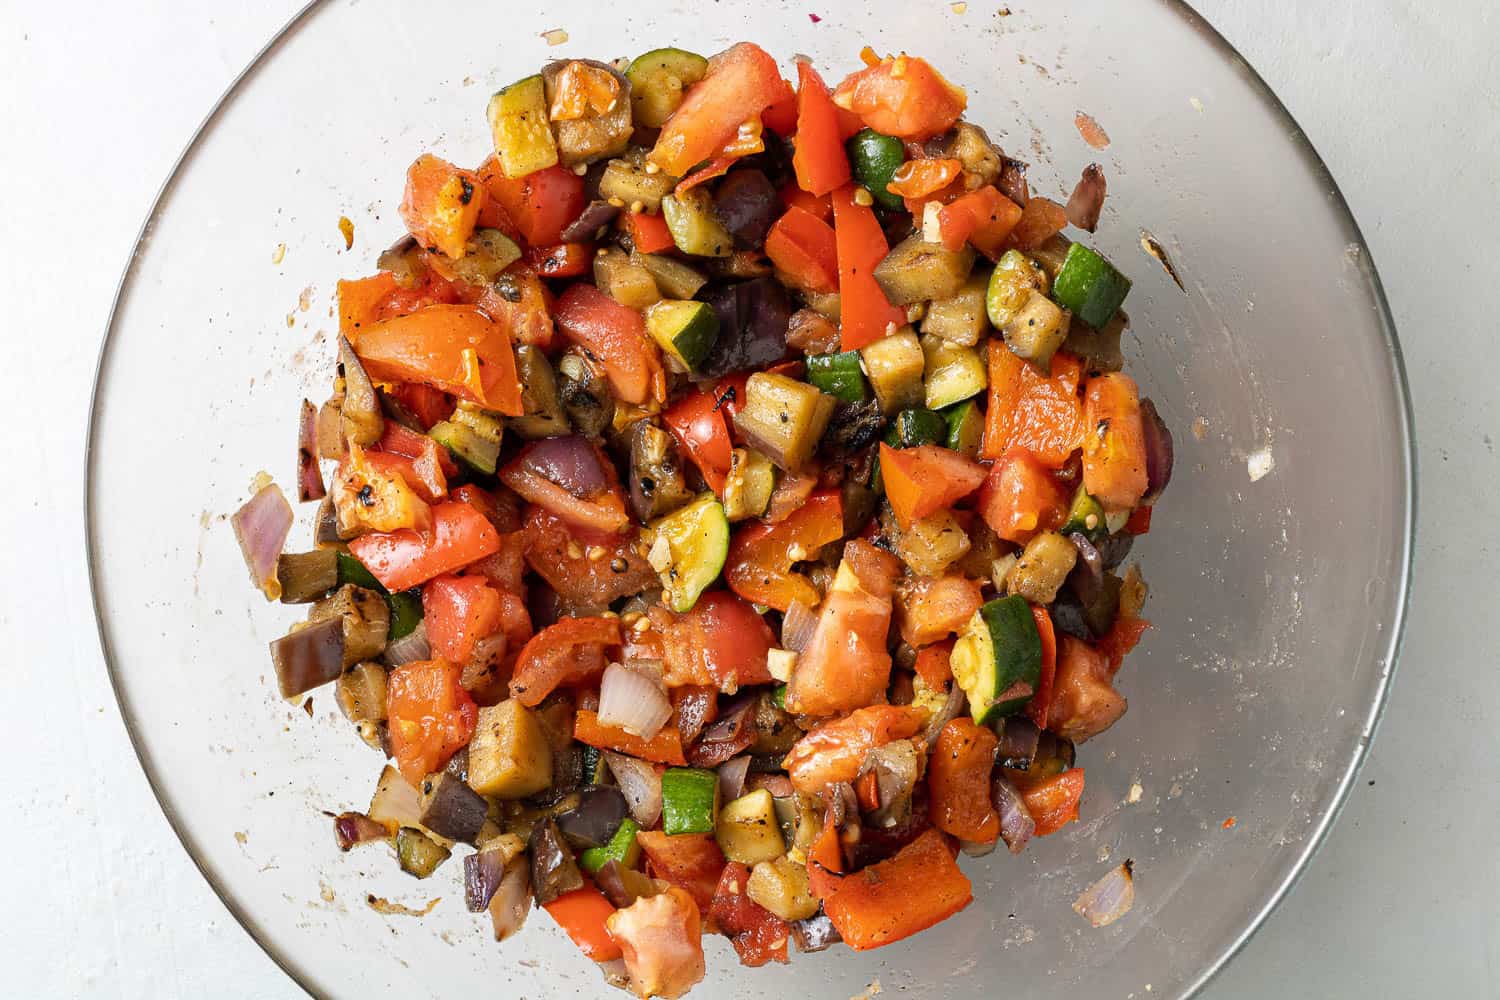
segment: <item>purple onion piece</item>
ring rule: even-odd
[[[746,780],[751,759],[748,755],[740,755],[733,758],[721,765],[718,770],[719,787],[722,801],[728,802],[739,797],[745,793]]]
[[[783,648],[800,653],[807,645],[816,629],[818,618],[817,613],[799,600],[793,599],[783,617],[781,635]]]
[[[280,597],[276,574],[277,564],[293,521],[293,511],[279,487],[272,482],[260,490],[231,517],[231,523],[253,582],[269,599],[274,600]]]
[[[1002,775],[997,774],[991,781],[992,801],[1000,817],[1000,835],[1012,854],[1019,854],[1036,831],[1036,822],[1030,814],[1018,790]]]
[[[381,657],[388,666],[395,667],[408,663],[429,660],[431,656],[430,644],[427,635],[425,618],[411,632],[399,639],[389,642]]]
[[[937,737],[946,725],[966,710],[966,697],[961,687],[956,684],[950,684],[947,697],[942,707],[929,721],[924,732],[924,738],[930,748],[935,746]]]
[[[787,353],[786,341],[792,310],[786,290],[774,277],[760,277],[730,285],[707,286],[697,296],[715,310],[721,328],[714,347],[698,368],[694,378],[715,379],[736,371],[764,368],[782,359]]]
[[[1065,207],[1066,216],[1071,224],[1092,233],[1096,230],[1107,190],[1106,181],[1100,164],[1094,163],[1085,168]]]
[[[711,768],[716,767],[747,749],[755,741],[754,712],[759,695],[753,692],[740,695],[721,715],[716,721],[705,729],[698,742],[686,752],[689,763],[696,767]]]
[[[299,425],[298,454],[298,494],[300,503],[323,499],[327,495],[318,462],[316,426],[317,422],[317,408],[310,400],[304,399],[302,403]]]
[[[834,944],[843,942],[841,936],[829,917],[825,913],[819,912],[812,917],[791,922],[791,938],[800,953],[809,953],[822,951]]]
[[[1090,605],[1097,599],[1104,584],[1105,567],[1103,558],[1097,548],[1082,533],[1074,532],[1067,536],[1077,551],[1078,558],[1067,579],[1067,583],[1083,604]]]
[[[464,858],[464,889],[466,906],[469,912],[477,913],[485,910],[501,884],[505,871],[508,852],[497,848],[481,850]]]
[[[1132,908],[1134,900],[1133,862],[1128,859],[1084,890],[1073,904],[1073,909],[1087,920],[1096,928],[1107,926],[1126,914]]]
[[[360,812],[343,812],[334,817],[334,831],[337,844],[340,850],[346,852],[358,844],[387,840],[390,836],[389,829]]]
[[[550,438],[530,444],[521,453],[519,459],[523,468],[548,480],[580,498],[590,498],[607,489],[608,484],[598,453],[586,438],[576,435]]]
[[[1174,447],[1172,433],[1159,414],[1153,400],[1142,399],[1140,407],[1147,463],[1148,485],[1147,491],[1142,500],[1143,505],[1153,504],[1163,492],[1171,479],[1174,461]]]
[[[625,799],[633,819],[644,829],[652,829],[660,817],[662,808],[661,774],[650,764],[636,758],[610,751],[603,751],[603,755]]]
[[[564,242],[575,243],[592,242],[598,238],[599,231],[612,222],[620,213],[621,209],[605,200],[595,200],[590,203],[575,220],[561,231],[561,237]]]
[[[996,757],[998,763],[1002,766],[1019,770],[1028,770],[1035,757],[1040,739],[1041,731],[1032,720],[1024,715],[1014,715],[1006,718],[1000,734]]]

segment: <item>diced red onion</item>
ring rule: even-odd
[[[1101,167],[1096,163],[1085,168],[1065,207],[1065,214],[1072,225],[1092,233],[1096,230],[1107,191],[1106,181]]]
[[[799,653],[806,648],[816,628],[818,616],[813,609],[794,598],[783,617],[781,632],[782,647]]]
[[[324,499],[326,492],[318,462],[317,443],[317,407],[305,398],[302,403],[299,427],[298,454],[298,489],[299,501],[304,502]]]
[[[754,692],[741,695],[725,709],[717,720],[705,730],[697,743],[688,749],[687,756],[690,763],[697,767],[710,768],[716,767],[748,748],[755,741],[754,712],[759,695]]]
[[[791,922],[791,935],[798,951],[804,953],[818,952],[826,949],[833,944],[840,943],[842,939],[837,929],[827,915],[820,912],[809,918]]]
[[[334,829],[337,845],[341,851],[347,851],[358,844],[388,839],[391,835],[385,826],[358,812],[344,812],[334,817]]]
[[[751,759],[748,755],[741,755],[733,758],[721,765],[718,770],[719,785],[722,801],[727,802],[740,797],[745,791],[746,779]]]
[[[425,618],[407,635],[390,642],[381,657],[387,665],[394,667],[409,663],[428,660],[431,656],[430,644],[427,635]]]
[[[525,856],[521,855],[511,861],[506,867],[499,885],[488,905],[496,940],[503,941],[520,930],[531,907],[532,897],[528,864]]]
[[[1073,909],[1091,923],[1094,928],[1106,927],[1130,911],[1134,903],[1133,862],[1126,860],[1086,889],[1073,904]]]
[[[603,977],[606,984],[620,990],[629,991],[631,980],[623,958],[596,963]]]
[[[782,773],[750,774],[746,781],[746,789],[750,791],[758,790],[763,788],[769,791],[775,797],[781,798],[790,797],[795,794],[795,790],[788,777]]]
[[[649,740],[659,732],[671,716],[671,705],[658,680],[646,672],[617,663],[611,663],[605,670],[601,684],[598,720],[601,724],[617,726],[642,739]]]
[[[293,522],[293,511],[279,487],[272,483],[264,487],[231,517],[231,523],[254,584],[272,600],[279,598],[280,588],[276,574],[277,564]]]
[[[924,732],[924,737],[929,747],[934,746],[938,735],[946,725],[961,714],[966,708],[966,697],[961,687],[957,683],[952,683],[944,704],[930,719]]]
[[[487,850],[482,850],[469,855],[464,860],[464,885],[465,901],[468,911],[474,913],[483,912],[488,906],[501,884],[506,868],[507,856],[513,852],[494,848]]]
[[[633,819],[644,829],[652,829],[660,817],[662,808],[661,773],[651,764],[633,757],[611,751],[603,751],[603,755],[627,803]]]
[[[1148,398],[1141,401],[1141,415],[1147,463],[1148,489],[1141,503],[1147,505],[1154,503],[1169,483],[1174,466],[1174,444],[1171,432],[1159,414],[1153,401]]]
[[[992,801],[1000,817],[1000,835],[1012,854],[1019,854],[1035,832],[1036,825],[1017,789],[1004,777],[997,774],[991,783]]]
[[[609,487],[598,453],[586,438],[576,435],[544,439],[529,445],[522,451],[519,459],[523,468],[548,480],[577,497],[586,499],[595,496]]]

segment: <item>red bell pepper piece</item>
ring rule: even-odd
[[[379,382],[420,382],[511,416],[521,416],[524,410],[511,342],[506,330],[473,305],[431,305],[407,315],[382,320],[353,331],[350,340],[370,376]]]
[[[423,588],[422,601],[428,639],[433,653],[452,663],[464,664],[469,661],[478,640],[496,633],[500,627],[503,612],[501,594],[491,587],[483,576],[465,576],[445,575],[428,582]]]
[[[586,883],[579,888],[559,896],[543,907],[587,957],[597,962],[613,961],[622,957],[622,949],[607,929],[606,922],[617,910],[594,885]]]
[[[789,82],[782,79],[780,95],[761,113],[761,120],[764,127],[785,138],[794,134],[798,126],[798,98],[796,92]]]
[[[717,405],[713,394],[703,391],[696,391],[685,397],[662,414],[663,421],[698,467],[705,480],[714,492],[722,496],[731,465],[733,445],[724,413]]]
[[[999,837],[1000,821],[991,797],[990,780],[999,739],[992,730],[977,725],[970,718],[960,717],[949,722],[939,734],[929,761],[928,780],[931,820],[937,828],[962,840],[980,843],[992,843]]]
[[[674,189],[674,194],[679,196],[708,181],[724,175],[737,161],[739,157],[727,156],[717,156],[708,160],[703,167],[693,172],[679,182]]]
[[[765,242],[765,252],[776,267],[790,276],[793,281],[812,291],[831,292],[838,288],[838,257],[835,230],[824,221],[800,207],[792,206],[771,228]]]
[[[809,554],[843,536],[843,513],[841,496],[836,490],[813,495],[798,509],[778,524],[752,523],[740,529],[731,542],[723,576],[730,588],[746,600],[785,611],[794,598],[811,607],[821,603],[821,595],[805,577],[791,572],[794,559],[793,545]]]
[[[549,246],[534,246],[527,249],[525,256],[526,264],[535,269],[538,275],[544,278],[559,279],[585,276],[591,273],[594,254],[593,245],[585,243],[562,243]]]
[[[575,715],[574,738],[583,743],[602,749],[609,749],[647,761],[685,767],[687,763],[680,733],[675,727],[665,727],[648,740],[636,736],[619,727],[598,722],[597,712],[580,708]]]
[[[484,200],[478,175],[472,171],[462,170],[450,163],[430,154],[423,154],[408,169],[405,189],[399,212],[408,230],[422,246],[432,248],[451,258],[463,257],[466,243],[474,231]]]
[[[495,157],[491,156],[481,165],[478,174],[492,198],[497,202],[519,230],[525,242],[534,247],[551,247],[561,243],[561,231],[579,216],[585,205],[584,179],[558,163],[520,178],[507,178]]]
[[[657,253],[672,249],[675,244],[664,219],[661,215],[641,212],[630,212],[626,218],[627,229],[634,247],[640,253]]]
[[[467,503],[449,501],[431,508],[432,528],[425,536],[412,529],[367,534],[349,542],[350,550],[390,592],[405,590],[445,573],[455,571],[497,551],[500,546],[499,534],[484,516]]]
[[[991,351],[989,357],[989,394],[982,454],[988,458],[997,458],[1018,447],[1027,449],[1046,467],[1055,469],[1063,466],[1074,451],[1083,444],[1087,421],[1077,394],[1081,365],[1075,356],[1059,351],[1053,357],[1050,376],[1038,373],[1034,367],[1006,349]]]
[[[888,499],[900,525],[908,529],[914,522],[947,508],[979,487],[985,479],[985,470],[977,463],[954,451],[935,445],[927,445],[906,449],[895,449],[881,442],[880,447],[881,473]]]
[[[1056,832],[1069,822],[1077,821],[1079,805],[1085,786],[1085,773],[1083,769],[1073,768],[1048,778],[1038,779],[1013,774],[1012,779],[1036,825],[1035,835],[1042,836]]]
[[[825,83],[810,63],[801,60],[798,64],[799,80],[797,134],[793,159],[793,165],[799,187],[814,195],[824,195],[847,183],[851,176],[849,163],[839,131],[837,112]]]
[[[1138,389],[1133,379],[1122,371],[1099,375],[1087,380],[1082,421],[1091,431],[1083,440],[1083,487],[1108,511],[1122,511],[1134,508],[1149,486],[1145,441]]]
[[[1023,209],[1007,198],[992,186],[986,185],[964,195],[945,205],[938,213],[939,234],[946,249],[956,252],[969,242],[983,253],[993,258],[1003,254],[1006,240],[1023,214]]]
[[[910,936],[959,912],[972,900],[972,885],[959,869],[941,832],[931,828],[890,858],[844,878],[837,889],[824,903],[825,911],[845,941],[856,951],[873,949]]]
[[[1035,694],[1027,704],[1026,713],[1040,729],[1046,729],[1049,721],[1049,710],[1053,695],[1057,666],[1058,653],[1056,633],[1051,618],[1045,608],[1033,604],[1030,608],[1040,639],[1042,656],[1040,674]]]
[[[1153,506],[1147,505],[1135,509],[1127,520],[1124,529],[1127,533],[1137,536],[1147,534],[1150,530]]]
[[[854,185],[847,185],[831,193],[834,211],[840,295],[841,349],[846,351],[859,349],[883,337],[906,322],[906,312],[891,305],[873,275],[874,268],[886,255],[889,249],[885,236],[871,207],[859,205],[853,198]]]
[[[777,193],[785,208],[797,207],[825,222],[832,220],[832,202],[829,195],[816,196],[802,190],[793,179],[786,183]]]

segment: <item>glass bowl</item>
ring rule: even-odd
[[[557,56],[616,57],[675,42],[705,52],[753,39],[783,61],[806,53],[833,79],[855,66],[861,45],[926,54],[970,94],[969,117],[1031,166],[1032,190],[1064,198],[1086,163],[1102,162],[1110,192],[1096,244],[1134,277],[1129,366],[1176,432],[1177,476],[1136,552],[1152,585],[1151,630],[1119,680],[1132,708],[1121,723],[1079,753],[1089,779],[1080,822],[1012,857],[965,859],[977,899],[940,928],[871,954],[839,950],[742,972],[722,938],[709,941],[710,973],[697,996],[852,996],[875,983],[919,997],[983,997],[1000,987],[1032,997],[1189,995],[1233,954],[1291,885],[1335,817],[1375,727],[1399,644],[1413,524],[1411,424],[1397,342],[1371,261],[1338,190],[1297,126],[1250,68],[1185,5],[1149,0],[998,6],[974,2],[550,3],[545,8],[467,0],[433,10],[392,0],[340,0],[307,9],[265,51],[214,110],[166,185],[126,272],[100,363],[88,455],[88,541],[101,638],[123,713],[163,808],[193,858],[239,920],[296,982],[318,996],[603,994],[601,977],[543,914],[503,946],[464,907],[454,863],[427,882],[411,881],[378,846],[340,855],[323,811],[365,807],[381,765],[318,690],[308,712],[277,697],[265,647],[296,615],[252,592],[227,520],[262,467],[291,485],[298,401],[327,395],[335,279],[365,273],[401,229],[395,212],[406,166],[423,149],[469,165],[486,155],[485,99],[497,87]],[[1138,873],[1134,912],[1095,931],[1069,908],[1080,890],[1128,857]],[[1102,152],[1086,147],[1073,123],[1077,111],[1091,113],[1112,140]],[[1140,246],[1147,229],[1176,263],[1181,289]],[[418,909],[441,899],[423,920],[375,911],[372,895]],[[355,223],[354,249],[345,251],[338,217]],[[570,37],[553,48],[541,34],[558,27]]]

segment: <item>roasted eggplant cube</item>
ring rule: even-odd
[[[337,679],[344,670],[344,631],[342,622],[337,619],[329,619],[298,628],[271,643],[270,648],[280,693],[283,698],[293,698]]]
[[[342,622],[344,643],[343,654],[345,668],[361,661],[378,658],[385,648],[390,627],[390,613],[385,598],[374,591],[351,584],[346,584],[329,597],[314,604],[309,614],[309,621],[317,622],[329,619],[336,619]]]
[[[479,710],[475,731],[469,746],[468,780],[471,787],[482,795],[506,799],[520,798],[537,793],[551,786],[553,775],[551,747],[535,714],[512,698]]]
[[[302,553],[283,553],[278,560],[276,573],[281,589],[281,602],[287,604],[309,603],[321,599],[337,586],[337,552],[332,549],[320,549]]]
[[[756,372],[747,381],[745,406],[734,416],[734,423],[750,444],[780,467],[789,471],[798,471],[810,459],[829,421],[836,401],[807,383],[799,382],[782,375]]]
[[[891,304],[901,306],[929,300],[950,298],[958,293],[968,278],[974,262],[974,250],[967,246],[958,251],[950,251],[940,244],[926,242],[919,231],[911,235],[891,250],[875,268],[873,274]]]

